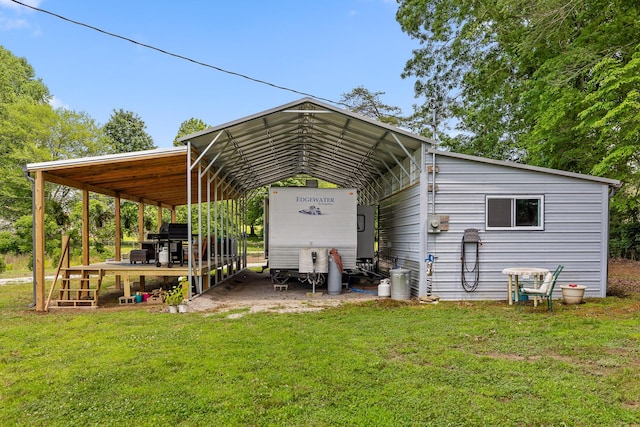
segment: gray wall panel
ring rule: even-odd
[[[524,266],[543,267],[553,271],[560,262],[566,266],[557,284],[578,283],[587,286],[588,297],[606,296],[606,251],[608,208],[608,184],[574,177],[445,156],[436,156],[438,171],[436,177],[435,214],[449,216],[449,230],[427,235],[427,242],[420,242],[420,185],[415,185],[380,200],[380,253],[385,257],[398,257],[398,264],[412,268],[412,287],[417,291],[420,261],[418,255],[421,243],[426,243],[427,252],[437,256],[432,277],[433,293],[450,300],[507,299],[507,277],[501,273],[505,267]],[[544,195],[544,231],[501,230],[486,230],[485,223],[485,195]],[[482,242],[479,251],[480,280],[476,291],[471,293],[464,292],[461,282],[461,238],[466,228],[479,229]],[[429,192],[427,205],[430,214],[432,207],[432,198]],[[559,286],[555,297],[560,297]],[[389,265],[383,262],[382,267]]]

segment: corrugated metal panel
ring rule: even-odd
[[[566,265],[558,283],[576,282],[587,286],[587,296],[604,296],[606,289],[602,272],[606,270],[606,254],[601,250],[606,239],[606,204],[607,184],[558,174],[549,174],[529,169],[518,169],[496,164],[472,161],[455,157],[437,156],[438,171],[437,175],[436,214],[449,215],[449,231],[428,235],[428,250],[437,256],[433,278],[433,292],[445,299],[506,299],[506,276],[500,272],[506,267],[525,266],[543,267],[553,271],[559,263]],[[487,195],[544,195],[544,231],[485,230],[485,197]],[[460,259],[463,233],[466,228],[479,228],[482,242],[479,253],[480,281],[476,292],[468,293],[462,289]]]
[[[418,259],[420,251],[420,202],[419,185],[414,185],[381,201],[379,211],[379,243],[380,265],[382,272],[388,274],[388,269],[393,267],[396,260],[399,267],[411,270],[411,287],[413,296],[417,295],[418,289],[420,260]]]
[[[246,191],[300,174],[305,174],[331,182],[343,187],[352,187],[360,190],[367,187],[400,163],[406,172],[397,174],[400,189],[420,174],[409,156],[420,149],[423,143],[431,144],[428,139],[410,132],[310,98],[303,99],[180,138],[183,143],[188,142],[213,163],[213,169],[220,170],[223,176],[241,191]]]

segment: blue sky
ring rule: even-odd
[[[343,93],[361,85],[373,92],[385,92],[381,101],[401,108],[406,115],[417,101],[414,97],[413,79],[401,79],[400,74],[418,44],[401,31],[395,19],[396,0],[294,0],[202,1],[114,0],[107,1],[81,0],[21,0],[27,3],[76,21],[224,69],[323,98],[338,101]],[[20,7],[9,0],[0,0],[0,44],[17,56],[26,58],[54,96],[54,105],[88,113],[100,124],[105,124],[114,109],[132,111],[142,117],[157,147],[170,147],[182,122],[192,117],[199,118],[211,126],[221,124],[299,99],[305,96],[251,81],[166,55],[36,11]]]

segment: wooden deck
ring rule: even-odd
[[[104,271],[106,275],[130,275],[134,276],[138,275],[149,276],[170,276],[168,277],[187,275],[189,271],[187,263],[182,266],[174,263],[171,267],[164,265],[157,268],[155,262],[145,263],[131,263],[127,260],[123,261],[112,261],[100,263],[96,263],[85,266],[72,266],[63,270],[96,270],[100,269]],[[207,274],[209,270],[205,263],[200,271],[196,263],[193,269],[194,276],[198,276]],[[216,268],[212,263],[212,269]]]
[[[61,269],[62,281],[70,281],[72,277],[86,278],[92,275],[107,276],[114,276],[121,279],[120,283],[116,280],[117,286],[121,286],[124,294],[122,298],[126,301],[132,300],[131,286],[133,277],[139,276],[139,289],[144,293],[146,277],[177,277],[189,275],[189,268],[186,262],[183,266],[179,264],[156,266],[155,262],[145,263],[132,263],[128,260],[112,261],[83,265],[70,266]],[[228,258],[228,263],[209,264],[203,262],[202,268],[198,268],[197,262],[193,267],[192,275],[200,284],[202,293],[210,288],[213,284],[222,279],[222,269],[226,268],[228,274],[232,275],[244,268],[239,257]],[[87,289],[83,284],[76,292]],[[97,290],[96,292],[96,305],[97,303]],[[217,269],[218,273],[214,274]]]

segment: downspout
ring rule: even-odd
[[[437,113],[436,100],[432,98],[433,106],[433,138],[434,144],[432,148],[431,159],[431,215],[435,216],[436,204],[436,152],[438,148],[437,121]],[[424,261],[426,269],[425,274],[427,278],[425,282],[426,288],[426,295],[431,297],[434,285],[435,278],[433,274],[433,262],[437,256],[436,251],[436,238],[434,233],[433,242],[433,254],[429,254],[429,247],[428,243],[429,237],[428,229],[429,225],[425,225],[427,229],[425,231],[427,244],[426,244]]]
[[[432,209],[431,214],[435,216],[435,207],[436,185],[436,156],[435,152],[438,148],[437,129],[437,113],[436,102],[433,98],[433,129],[434,127],[433,139],[435,143],[433,148],[432,157],[432,171],[431,175],[432,179]]]
[[[436,175],[436,155],[435,151],[436,147],[432,153],[432,171],[431,175],[432,181],[432,197],[431,201],[432,206],[431,213],[433,215],[435,215],[435,197],[436,193],[435,189],[436,181],[435,177]]]
[[[35,181],[29,174],[25,165],[22,168],[24,172],[27,179],[31,182],[32,190],[32,261],[33,283],[33,301],[29,305],[30,309],[36,306],[36,271],[35,248],[36,244],[35,229],[35,196],[34,198],[35,190]]]

